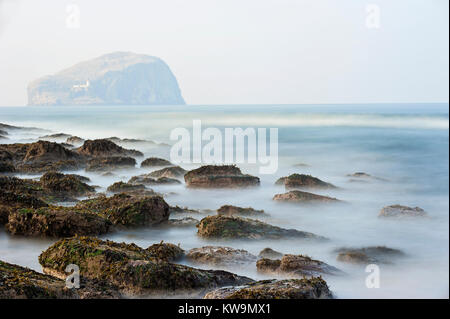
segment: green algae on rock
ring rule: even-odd
[[[270,225],[260,221],[246,218],[223,216],[217,215],[204,217],[197,226],[198,230],[197,234],[201,237],[206,238],[239,239],[286,239],[297,238],[317,240],[325,240],[326,238],[307,232],[291,229],[286,229]]]

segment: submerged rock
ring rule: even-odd
[[[169,219],[166,224],[169,226],[178,227],[195,227],[199,222],[200,221],[196,219],[191,217],[183,217],[185,218],[173,219]]]
[[[127,169],[134,168],[136,164],[136,160],[131,157],[116,156],[112,157],[106,157],[96,158],[89,160],[87,164],[86,171],[93,171],[102,172],[120,169]]]
[[[323,203],[336,202],[340,202],[338,199],[320,195],[315,194],[302,191],[295,190],[282,194],[276,194],[273,198],[273,200],[278,201],[286,202],[301,203]]]
[[[206,238],[239,239],[271,239],[296,238],[320,240],[324,240],[325,238],[308,232],[300,231],[293,229],[285,229],[267,224],[257,220],[235,217],[216,215],[203,218],[197,226],[198,230],[197,234],[201,237]]]
[[[179,178],[184,176],[184,175],[187,171],[182,168],[178,166],[170,166],[172,167],[167,167],[150,173],[149,175],[148,173],[148,177],[159,178],[165,177],[166,178],[175,178],[173,179]]]
[[[146,175],[141,175],[132,177],[128,182],[128,183],[133,184],[156,185],[161,185],[182,184],[179,180],[172,178],[163,177],[157,178],[152,177],[148,174],[144,174]]]
[[[7,231],[14,235],[55,237],[67,237],[77,235],[98,235],[107,233],[110,227],[110,223],[105,219],[90,213],[84,212],[72,207],[60,207],[52,206],[50,207],[43,207],[35,209],[29,208],[22,208],[10,213],[8,217],[8,222],[5,227]]]
[[[263,248],[265,249],[261,250],[258,256],[258,258],[273,259],[279,259],[283,257],[283,254],[270,248]]]
[[[157,224],[168,220],[169,216],[169,206],[161,196],[134,196],[129,194],[121,193],[111,197],[101,196],[91,199],[80,201],[75,207],[82,210],[92,212],[106,219],[115,225],[131,227],[129,226],[145,226]]]
[[[358,264],[369,264],[374,263],[378,264],[382,263],[384,264],[388,264],[392,263],[392,260],[406,255],[400,250],[390,248],[383,246],[372,246],[374,247],[354,248],[342,248],[335,250],[338,254],[337,259],[338,261],[351,263]]]
[[[65,267],[69,264],[77,264],[80,268],[80,276],[88,278],[108,282],[119,287],[120,291],[133,295],[142,295],[197,292],[224,286],[244,285],[253,281],[251,279],[223,271],[197,269],[168,262],[155,256],[152,250],[143,249],[133,244],[118,243],[87,237],[77,237],[60,240],[51,246],[39,256],[39,261],[43,268],[44,272],[63,275]]]
[[[125,156],[143,156],[143,153],[139,151],[126,149],[122,147],[107,139],[98,139],[96,140],[89,140],[85,141],[81,147],[76,150],[79,154],[82,154],[86,156],[97,157],[102,157]]]
[[[141,163],[141,167],[155,167],[168,166],[172,166],[172,163],[169,161],[161,158],[151,157],[146,159]]]
[[[206,299],[331,299],[333,296],[326,282],[321,278],[304,278],[302,279],[278,280],[265,280],[256,282],[246,285],[243,287],[231,287],[221,288],[208,293],[203,297]]]
[[[324,274],[333,275],[342,274],[340,270],[321,261],[313,259],[307,256],[300,255],[284,254],[281,260],[263,259],[258,260],[256,264],[258,272],[288,276],[292,276],[307,277],[323,275]]]
[[[310,175],[302,174],[292,174],[288,176],[280,178],[275,184],[285,184],[286,189],[305,188],[322,188],[326,189],[333,188],[337,187],[333,185],[325,182],[317,178]]]
[[[264,216],[268,214],[265,214],[264,210],[256,210],[250,207],[246,208],[239,207],[231,205],[222,205],[217,211],[219,215],[230,216],[251,216],[255,217],[260,216]]]
[[[248,264],[256,261],[257,257],[249,253],[248,251],[240,249],[235,249],[230,247],[210,246],[205,246],[205,247],[190,249],[186,255],[186,259],[194,263],[201,264],[205,264],[213,266],[237,266],[243,264]]]
[[[77,136],[71,136],[66,139],[66,143],[74,145],[80,145],[84,143],[85,141],[84,139]]]
[[[258,186],[260,182],[259,178],[254,176],[242,174],[241,170],[237,167],[233,165],[222,165],[224,166],[206,165],[208,166],[203,166],[197,169],[192,170],[185,174],[184,178],[187,186],[191,187],[208,188],[234,188],[241,187]]]
[[[382,209],[379,214],[378,217],[389,218],[397,218],[418,217],[427,217],[428,215],[422,208],[418,207],[414,207],[414,208],[406,206],[398,205],[390,205],[392,206],[387,206]]]
[[[107,191],[115,193],[126,192],[138,190],[142,190],[146,188],[145,185],[139,184],[131,184],[120,181],[110,185],[107,189]]]

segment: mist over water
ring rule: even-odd
[[[338,298],[447,298],[449,294],[449,169],[449,118],[447,105],[382,105],[277,106],[251,106],[117,107],[48,107],[0,108],[0,122],[13,125],[32,126],[47,129],[53,133],[62,132],[86,138],[101,138],[115,136],[122,138],[138,138],[173,144],[169,139],[169,132],[176,127],[192,128],[192,119],[200,119],[204,127],[262,127],[279,129],[279,169],[275,175],[259,175],[257,165],[239,165],[243,172],[259,176],[261,180],[261,187],[244,190],[209,190],[187,189],[182,185],[152,187],[155,191],[163,193],[169,205],[185,206],[194,209],[216,209],[225,204],[264,209],[269,215],[261,220],[274,225],[306,231],[331,238],[328,242],[318,243],[292,239],[276,241],[207,241],[196,237],[196,228],[173,228],[161,227],[126,230],[101,236],[115,241],[133,242],[144,248],[162,240],[180,245],[185,250],[212,244],[245,249],[256,255],[266,246],[284,253],[305,254],[340,268],[347,275],[338,277],[326,276],[327,283]],[[284,187],[273,185],[278,178],[293,173],[311,174],[340,188],[331,190],[320,190],[312,192],[345,200],[345,204],[304,206],[275,203],[272,199],[273,195],[285,192]],[[338,262],[334,249],[341,247],[381,246],[403,250],[407,257],[394,260],[392,265],[380,265],[381,280],[379,289],[366,289],[364,267]],[[0,230],[0,259],[42,271],[36,257],[54,241],[50,240],[12,237]],[[377,217],[381,207],[397,204],[423,208],[431,217],[406,220],[385,220]],[[118,180],[126,181],[132,176],[150,172],[152,169],[138,169],[115,172],[116,176],[104,177],[94,173],[76,172],[92,179],[92,185],[100,185],[99,193]],[[168,158],[170,147],[162,145],[132,144],[123,146],[144,151],[145,157],[154,156]],[[256,272],[255,264],[228,270],[257,279],[270,278]],[[44,133],[34,132],[26,135],[12,135],[4,143],[33,141]],[[355,183],[347,175],[355,172],[365,172],[381,179]],[[181,165],[187,170],[200,165]],[[207,214],[192,215],[195,219],[200,219]],[[177,218],[187,216],[179,214],[170,217]]]

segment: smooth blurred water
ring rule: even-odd
[[[239,165],[243,171],[261,177],[261,186],[255,189],[241,190],[189,190],[182,185],[153,187],[164,194],[168,204],[200,209],[216,209],[225,203],[265,210],[270,215],[265,221],[278,226],[308,231],[331,238],[329,243],[307,243],[296,240],[270,241],[216,241],[212,243],[244,249],[256,254],[264,247],[270,247],[285,253],[307,254],[344,270],[348,275],[340,277],[325,277],[331,289],[340,298],[382,298],[449,297],[449,213],[449,125],[448,105],[428,104],[374,104],[370,105],[208,106],[176,106],[28,107],[0,108],[0,123],[45,128],[55,133],[62,132],[86,138],[117,137],[147,139],[171,144],[169,132],[176,127],[192,128],[192,119],[200,119],[205,127],[275,127],[279,129],[279,169],[275,175],[260,175],[256,165]],[[348,205],[333,205],[310,207],[278,204],[272,201],[273,194],[284,192],[284,188],[274,185],[275,179],[295,172],[310,174],[341,187],[335,190],[315,192],[348,201]],[[333,249],[344,246],[360,247],[370,245],[382,245],[403,250],[408,256],[392,265],[381,265],[381,286],[378,290],[365,288],[365,268],[338,262]],[[134,242],[144,248],[161,240],[180,244],[185,250],[211,243],[196,237],[196,228],[147,228],[110,234],[103,237],[118,241]],[[0,231],[0,259],[41,270],[36,257],[53,241],[12,237]],[[382,206],[397,204],[423,207],[431,218],[411,220],[384,220],[376,217]],[[127,180],[132,176],[151,171],[145,168],[118,173],[116,177],[102,177],[94,173],[77,172],[92,178],[92,184],[101,186],[100,192],[117,180]],[[363,183],[351,182],[347,174],[362,171],[387,180]],[[168,158],[170,147],[137,145],[147,156],[160,156]],[[255,278],[268,278],[257,273],[254,264],[231,271]],[[6,143],[34,141],[40,134],[13,135]],[[188,169],[199,165],[184,165]],[[300,162],[308,166],[294,166]]]

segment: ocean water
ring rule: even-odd
[[[449,298],[449,122],[448,105],[436,104],[373,104],[369,105],[316,105],[150,106],[0,107],[0,123],[41,128],[49,132],[36,131],[24,134],[14,134],[1,143],[30,142],[45,134],[62,132],[86,138],[120,137],[151,140],[161,144],[133,144],[124,146],[144,151],[145,157],[154,156],[169,158],[170,147],[174,142],[169,139],[171,130],[178,127],[192,128],[192,120],[201,120],[203,127],[279,128],[278,172],[267,175],[261,175],[256,164],[238,164],[243,171],[261,177],[261,186],[253,189],[237,190],[191,190],[182,185],[152,187],[156,191],[163,193],[167,203],[197,209],[216,209],[225,204],[263,209],[270,215],[263,220],[277,226],[307,231],[331,238],[327,243],[314,243],[291,239],[275,241],[207,241],[196,236],[196,228],[164,228],[158,227],[116,232],[102,237],[117,241],[132,242],[145,247],[162,240],[180,245],[186,250],[207,245],[222,245],[245,249],[256,255],[262,248],[269,247],[284,253],[305,254],[340,268],[347,274],[343,276],[324,276],[331,289],[338,298]],[[314,192],[345,200],[345,205],[300,206],[279,204],[272,201],[273,195],[285,192],[284,187],[274,185],[275,180],[292,173],[311,174],[336,185],[339,189]],[[358,247],[383,245],[402,250],[407,256],[388,265],[380,265],[380,288],[366,288],[366,268],[336,261],[335,249],[341,247]],[[42,271],[36,257],[55,240],[12,237],[0,229],[0,259]],[[376,217],[381,208],[393,204],[422,207],[428,212],[429,218],[402,220],[387,220]],[[138,168],[128,171],[119,171],[115,177],[103,177],[95,173],[77,172],[91,178],[93,185],[99,185],[102,192],[111,184],[152,170]],[[254,264],[228,270],[257,279],[269,278],[257,273]],[[355,172],[365,172],[382,179],[366,182],[353,182],[347,175]],[[198,168],[199,164],[182,164],[185,169]],[[191,216],[198,219],[206,215]]]

